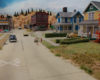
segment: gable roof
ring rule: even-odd
[[[91,1],[86,8],[83,13],[84,13],[91,3],[92,4],[99,10],[100,10],[100,2],[96,1]]]
[[[57,19],[57,16],[59,13],[60,17],[74,17],[78,12],[83,16],[79,11],[75,12],[58,12],[58,14],[56,16]]]

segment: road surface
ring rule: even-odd
[[[83,71],[72,65],[68,62],[67,62],[61,58],[57,57],[55,57],[53,53],[52,53],[45,47],[41,44],[37,45],[34,43],[34,38],[30,36],[26,37],[23,36],[23,34],[24,30],[15,30],[13,34],[16,34],[18,41],[19,42],[14,43],[10,43],[8,40],[6,45],[4,45],[3,50],[0,50],[0,80],[97,80],[87,74]]]

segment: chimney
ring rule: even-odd
[[[67,7],[63,7],[63,12],[67,12]]]
[[[74,12],[76,12],[76,9],[74,9]]]

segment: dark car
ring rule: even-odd
[[[19,27],[19,30],[21,30],[21,27]]]
[[[16,35],[10,35],[9,37],[9,41],[12,42],[17,42],[17,40]]]

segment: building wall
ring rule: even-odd
[[[94,19],[97,20],[99,19],[99,11],[95,11],[94,15]]]
[[[94,14],[94,20],[98,20],[99,18],[99,11],[95,11]],[[84,16],[84,20],[88,20],[89,14],[90,13],[85,13]]]
[[[84,16],[84,20],[88,20],[88,13],[85,13]]]

